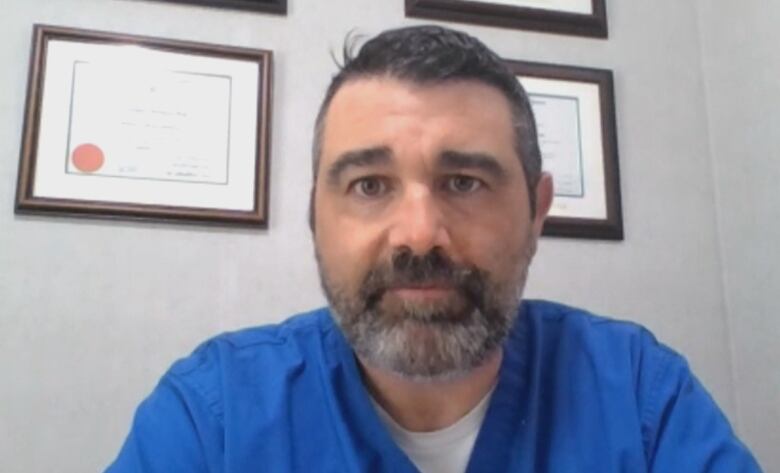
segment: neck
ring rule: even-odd
[[[443,381],[415,381],[404,378],[397,374],[373,366],[359,358],[367,387],[374,398],[399,425],[408,430],[418,432],[428,432],[443,429],[453,424],[474,408],[495,385],[503,353],[499,349],[487,359],[485,363],[465,375],[456,379]]]

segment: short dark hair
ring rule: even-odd
[[[313,181],[310,211],[310,223],[313,229],[313,197],[321,154],[325,117],[332,99],[344,84],[352,80],[369,77],[384,76],[426,85],[458,80],[475,80],[494,87],[504,94],[509,103],[512,116],[516,150],[525,174],[531,208],[531,216],[535,215],[535,189],[541,174],[541,156],[534,117],[528,97],[520,83],[499,56],[477,39],[465,33],[440,26],[423,25],[388,30],[369,40],[361,47],[357,56],[353,54],[355,41],[348,35],[343,48],[343,61],[339,71],[332,79],[316,118],[313,143]]]

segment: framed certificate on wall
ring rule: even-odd
[[[43,213],[63,215],[168,220],[260,226],[267,225],[270,101],[272,52],[41,25],[34,26],[33,43],[15,210],[20,213]]]
[[[553,176],[555,195],[550,213],[543,230],[543,235],[584,238],[623,240],[623,228],[612,71],[607,70],[516,61],[506,61],[528,94],[535,117],[544,170]]]
[[[599,38],[607,38],[608,32],[605,0],[405,0],[405,7],[407,16],[486,25]]]
[[[277,14],[284,15],[287,11],[287,0],[157,0],[155,1],[178,3],[216,7]]]

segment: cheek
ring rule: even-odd
[[[498,277],[504,277],[512,275],[517,269],[518,262],[523,260],[528,249],[531,224],[530,220],[523,222],[522,215],[513,215],[509,212],[485,212],[480,219],[462,227],[457,242],[463,257],[469,262]]]
[[[472,252],[474,252],[475,264],[495,276],[504,276],[510,273],[511,268],[515,266],[521,252],[519,242],[510,240],[503,238],[496,238],[491,235],[487,235],[480,239],[481,243],[477,248],[473,247]]]
[[[369,229],[362,227],[357,228],[344,219],[334,216],[318,215],[315,237],[315,246],[319,256],[320,264],[330,280],[334,283],[346,288],[354,289],[362,282],[368,270],[377,263],[376,244]]]

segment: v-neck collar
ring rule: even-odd
[[[354,457],[349,461],[355,473],[371,472],[418,473],[417,468],[394,441],[371,403],[370,396],[362,380],[362,376],[352,349],[332,319],[329,311],[324,311],[322,324],[329,333],[327,337],[328,347],[335,356],[334,365],[331,370],[338,367],[331,380],[334,386],[324,386],[330,390],[338,410],[336,417],[344,423],[339,430],[342,434],[341,442],[345,444],[345,458]]]
[[[337,416],[344,424],[339,430],[346,449],[359,452],[360,459],[351,461],[354,472],[373,471],[391,471],[395,473],[414,473],[418,471],[411,461],[394,441],[372,404],[352,349],[326,309],[322,314],[322,323],[327,340],[325,349],[335,355],[334,364],[329,367],[330,387],[325,383],[339,412]],[[523,388],[526,383],[527,351],[527,323],[523,303],[514,326],[504,343],[502,360],[496,386],[491,398],[485,418],[472,451],[466,472],[472,473],[504,471],[508,465],[510,454],[510,441],[523,426],[527,417],[527,390]],[[356,456],[347,451],[344,458]]]
[[[528,324],[525,304],[522,304],[513,328],[503,345],[503,359],[499,370],[498,381],[479,434],[471,454],[466,473],[495,472],[506,471],[510,461],[513,440],[527,423],[529,406],[528,373],[528,355],[529,351]]]

